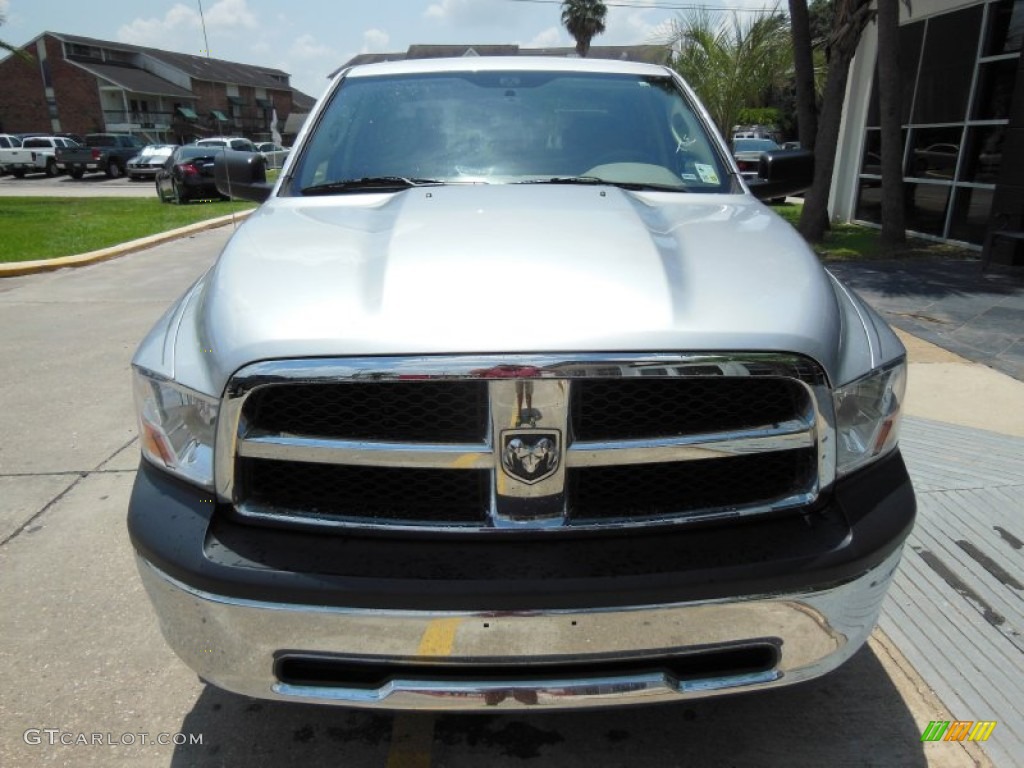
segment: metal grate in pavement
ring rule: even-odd
[[[1015,765],[1024,751],[1024,439],[916,418],[905,419],[901,445],[918,498],[918,519],[883,611],[880,625],[959,720],[996,720],[999,724],[983,748],[998,765]]]

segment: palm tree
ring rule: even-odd
[[[829,57],[827,78],[820,111],[815,146],[814,182],[805,195],[798,229],[809,242],[816,243],[821,241],[829,227],[828,204],[849,70],[864,28],[873,17],[874,11],[871,7],[871,0],[836,0],[833,6],[835,13],[826,49]]]
[[[899,9],[898,0],[879,0],[877,6],[878,57],[877,64],[881,138],[881,164],[882,184],[881,233],[880,242],[883,249],[889,252],[905,242],[905,205],[902,163],[903,143],[901,126],[902,110],[901,78],[899,44]],[[904,0],[910,12],[909,0]]]
[[[561,21],[569,33],[576,40],[576,52],[581,57],[586,57],[590,48],[591,40],[596,36],[605,32],[605,21],[607,10],[605,3],[598,0],[563,0],[562,5]]]
[[[792,71],[792,49],[787,20],[783,14],[767,13],[742,22],[735,12],[728,16],[713,14],[703,9],[697,9],[675,20],[667,43],[677,52],[674,67],[694,89],[724,135],[729,136],[742,108],[757,106],[765,93],[785,85]]]
[[[0,50],[11,52],[17,55],[23,59],[30,60],[32,59],[31,55],[15,46],[9,44],[3,40],[0,40]],[[6,17],[0,12],[0,27],[6,22]]]

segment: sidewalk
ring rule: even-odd
[[[981,363],[1020,380],[1024,380],[1024,270],[997,267],[983,276],[979,262],[953,259],[899,259],[884,261],[836,261],[826,263],[828,269],[867,300],[892,325],[977,363]]]
[[[917,495],[918,515],[878,625],[949,711],[935,714],[936,719],[991,720],[999,722],[989,741],[979,746],[996,765],[1016,765],[1024,748],[1024,501],[1024,270],[998,269],[983,275],[978,261],[909,259],[886,261],[831,261],[825,266],[875,308],[896,330],[908,350],[909,370],[901,446]],[[929,762],[942,760],[944,743],[924,745]]]

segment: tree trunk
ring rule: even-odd
[[[880,243],[883,250],[891,250],[905,241],[905,204],[902,161],[903,147],[901,124],[901,83],[898,44],[899,11],[898,0],[878,0],[878,79],[881,133],[881,215],[882,225]]]
[[[812,186],[805,195],[805,200],[798,225],[799,232],[811,243],[820,242],[829,228],[828,203],[850,65],[859,43],[861,33],[871,17],[870,0],[837,0],[838,6],[829,47],[830,55],[829,66],[815,144],[815,166]]]
[[[789,0],[792,39],[793,45],[798,137],[803,149],[814,150],[817,128],[817,112],[812,44],[807,0]]]

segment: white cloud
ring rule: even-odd
[[[522,46],[525,48],[540,48],[557,47],[561,45],[568,45],[563,36],[563,28],[556,26],[552,26],[540,32],[531,40]]]
[[[239,27],[252,29],[258,26],[257,18],[250,10],[247,5],[247,0],[220,0],[212,5],[205,13],[207,28],[223,28],[227,29]]]
[[[363,46],[360,53],[376,53],[386,51],[391,37],[385,31],[374,28],[364,30],[363,37]]]
[[[0,15],[2,15],[6,18],[8,14],[9,8],[9,0],[0,0]]]
[[[455,26],[487,26],[504,25],[515,18],[511,15],[515,3],[503,2],[496,0],[442,0],[429,5],[424,14],[427,18],[448,23]]]
[[[326,57],[335,58],[337,57],[336,51],[328,45],[318,42],[314,36],[310,34],[304,34],[294,40],[289,51],[289,55],[301,59],[313,59]]]
[[[195,51],[187,50],[193,46],[183,46],[179,44],[183,38],[201,41],[201,37],[191,37],[192,33],[202,29],[202,21],[197,9],[178,3],[169,9],[163,18],[138,18],[120,27],[117,33],[118,40],[139,45],[182,50],[199,54],[204,53],[197,44]],[[241,28],[255,28],[258,24],[255,16],[249,9],[245,0],[220,0],[204,11],[207,32],[216,31],[223,32]],[[189,33],[187,37],[181,33]]]

